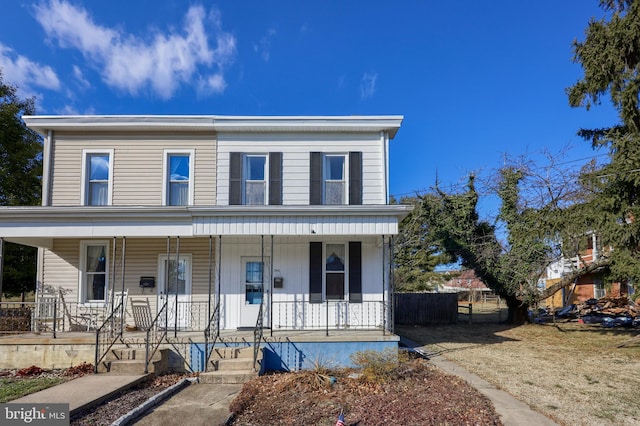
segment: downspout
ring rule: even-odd
[[[42,186],[42,206],[50,206],[50,188],[51,154],[51,146],[53,143],[53,130],[48,130],[46,138],[44,142],[43,153],[43,163]]]
[[[48,206],[50,203],[50,187],[49,187],[51,168],[51,147],[53,143],[53,130],[48,130],[43,146],[43,154],[42,193],[41,206]],[[37,251],[37,259],[36,294],[38,294],[38,289],[43,290],[44,288],[44,248],[38,246]],[[0,265],[0,301],[2,296],[2,265]]]
[[[385,198],[384,203],[387,204],[389,203],[389,163],[388,158],[389,138],[387,132],[381,132],[381,138],[382,160],[383,162],[382,167],[384,175],[383,178],[384,185],[383,192]]]

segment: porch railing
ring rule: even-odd
[[[167,302],[166,298],[164,303],[159,310],[156,316],[149,327],[146,331],[145,352],[145,374],[149,373],[149,364],[161,344],[167,337],[167,327],[159,327],[161,318],[166,319],[165,317],[167,308]]]
[[[272,329],[277,330],[342,330],[355,329],[366,330],[379,329],[385,331],[390,331],[390,306],[388,302],[378,301],[366,301],[355,303],[344,301],[327,301],[320,303],[310,303],[306,301],[272,301]]]
[[[36,321],[36,304],[33,302],[0,302],[0,335],[19,334],[31,332],[36,332],[40,331],[39,325]]]
[[[257,362],[258,356],[260,349],[260,343],[262,342],[264,330],[263,322],[264,316],[263,312],[264,308],[264,304],[261,302],[254,332],[254,342],[253,347],[254,351],[253,356],[253,368],[255,372],[257,369]]]
[[[95,357],[94,372],[98,374],[98,368],[99,364],[105,357],[114,344],[119,340],[126,344],[122,338],[122,331],[121,322],[122,320],[121,313],[123,305],[123,300],[120,301],[103,321],[96,331]]]
[[[205,370],[208,370],[209,361],[214,348],[215,344],[219,337],[220,306],[220,303],[218,302],[215,307],[214,311],[209,320],[209,322],[204,332],[205,340]]]

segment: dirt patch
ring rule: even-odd
[[[392,424],[433,425],[437,424],[474,425],[501,425],[500,420],[490,401],[461,379],[445,374],[422,358],[403,362],[391,379],[383,383],[374,383],[366,381],[349,370],[333,371],[329,374],[319,374],[313,370],[294,373],[280,373],[263,376],[248,382],[230,407],[235,415],[233,425],[335,425],[339,415],[342,411],[347,425],[383,425]]]

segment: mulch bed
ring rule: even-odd
[[[447,375],[424,359],[414,359],[403,363],[390,380],[383,383],[372,383],[348,370],[332,371],[330,376],[311,371],[265,375],[245,384],[241,392],[231,405],[231,411],[235,414],[233,425],[335,425],[340,413],[344,415],[346,425],[386,425],[390,424],[433,425],[502,425],[500,419],[489,400],[461,379]]]

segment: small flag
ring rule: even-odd
[[[335,426],[345,426],[343,413],[341,412],[339,415],[338,419]]]

